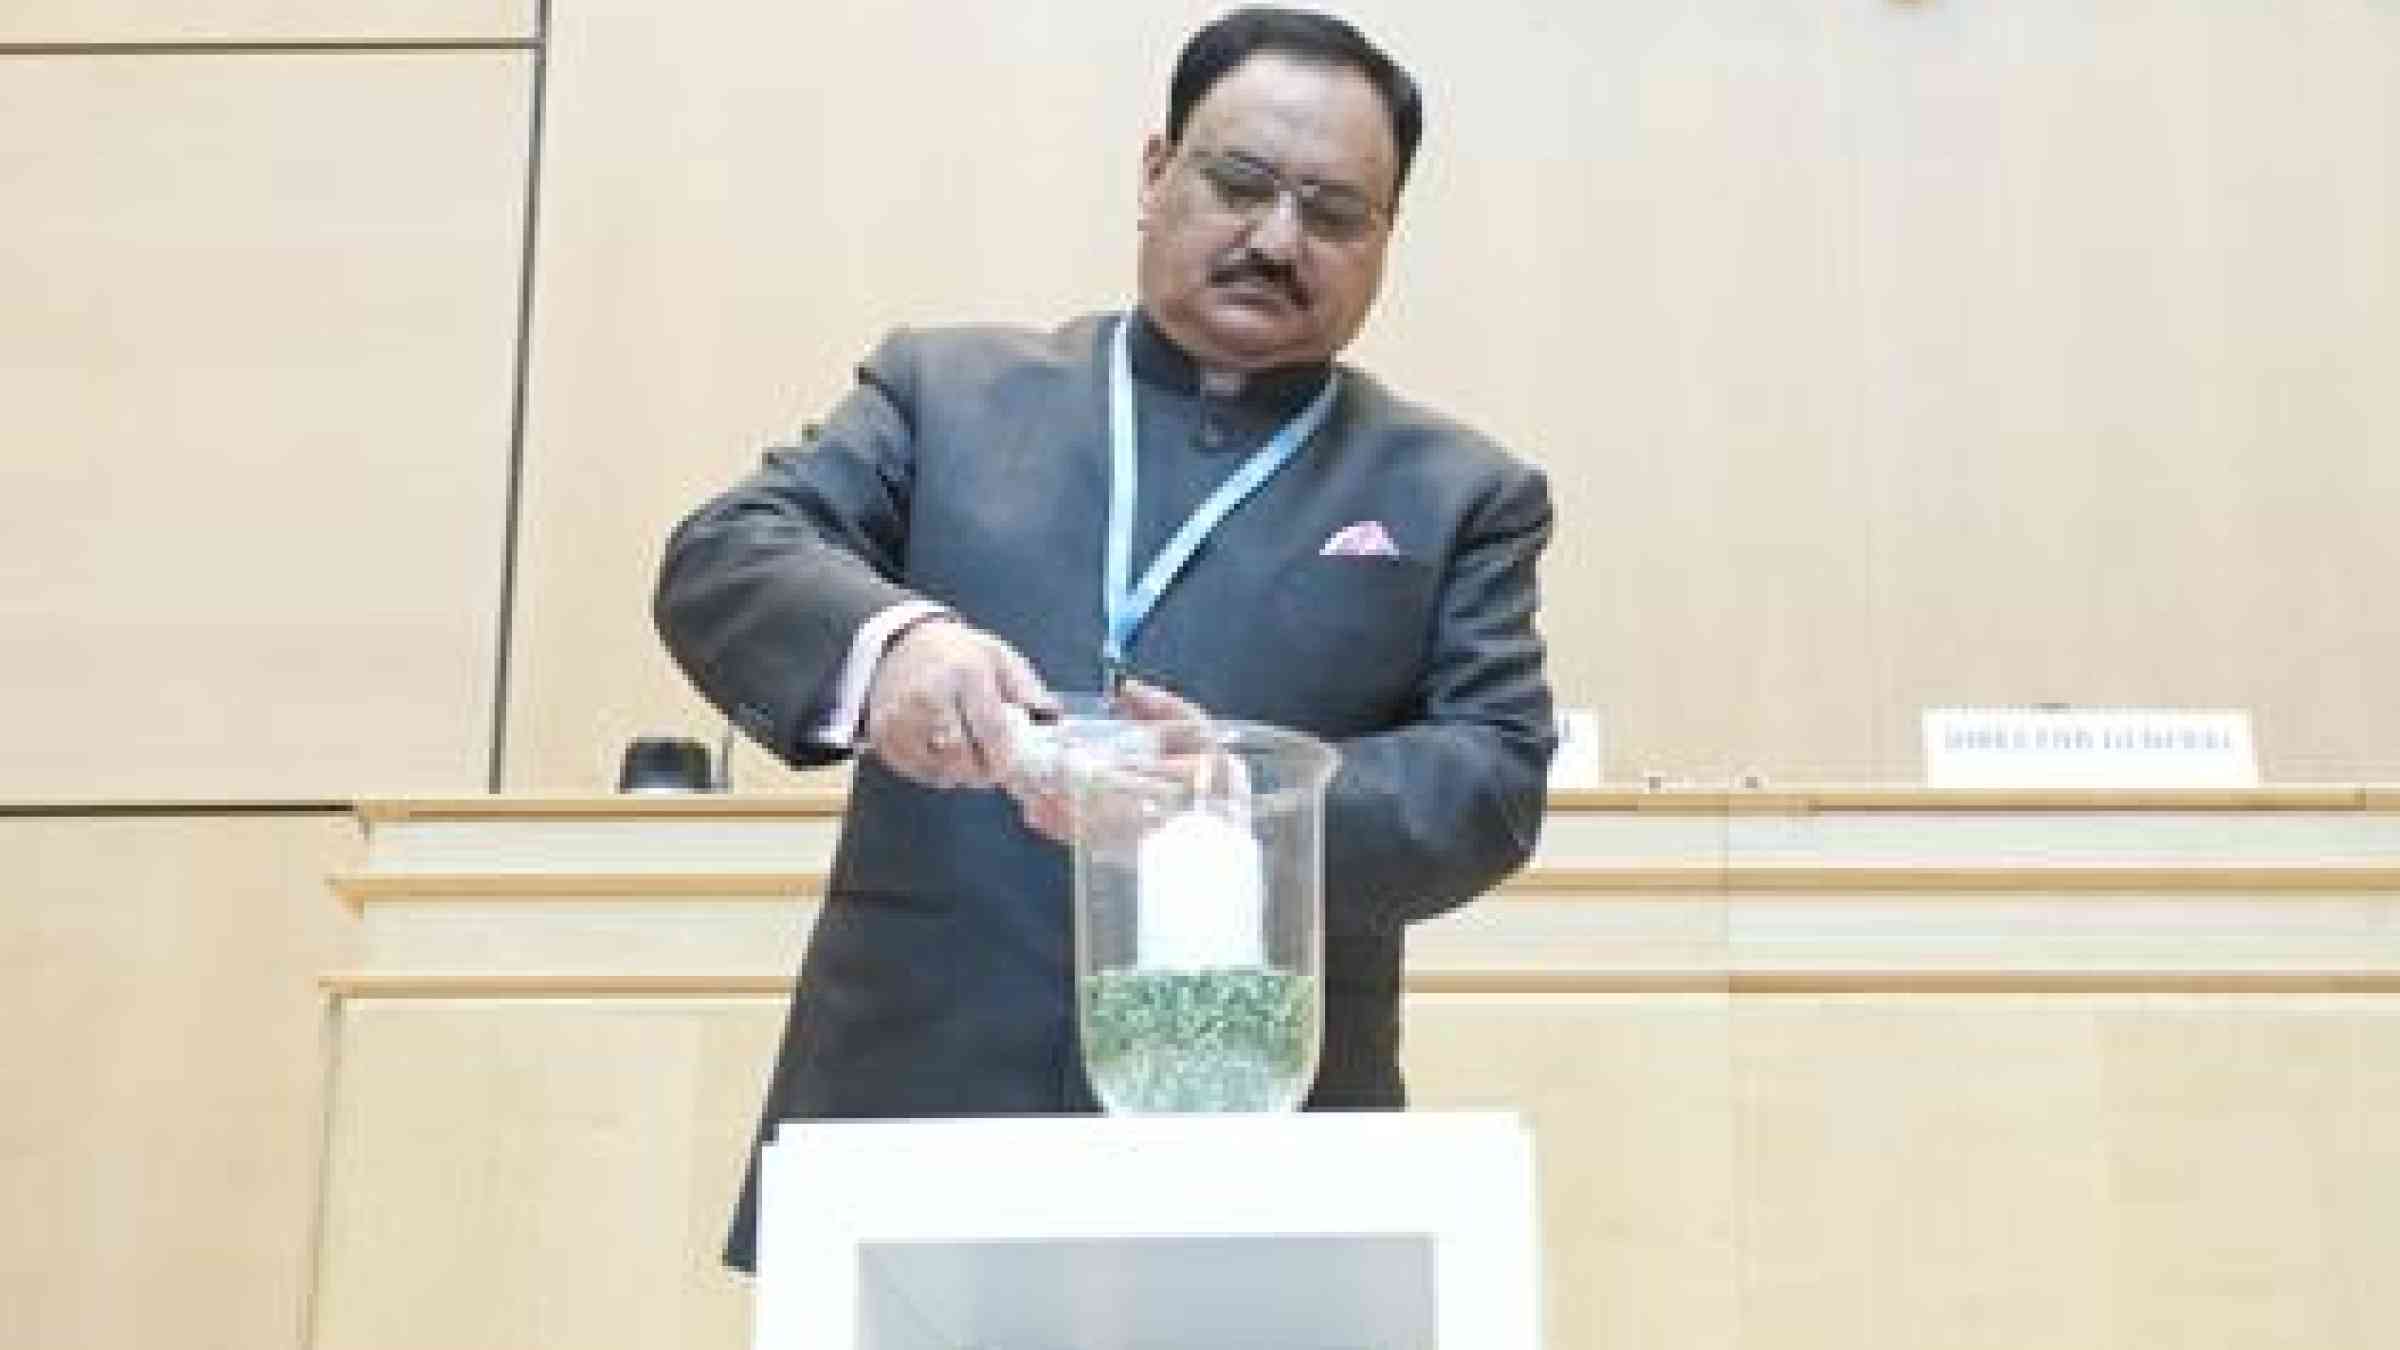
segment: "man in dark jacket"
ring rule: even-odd
[[[900,332],[883,341],[817,433],[691,516],[670,541],[655,607],[668,646],[698,688],[756,739],[797,765],[862,751],[839,847],[763,1112],[761,1138],[780,1119],[1092,1111],[1075,1037],[1068,863],[1042,801],[1012,797],[1012,709],[1035,714],[1134,668],[1125,701],[1135,716],[1207,714],[1279,724],[1327,738],[1341,754],[1326,814],[1325,1041],[1310,1107],[1400,1107],[1399,992],[1404,926],[1467,901],[1523,864],[1539,830],[1552,731],[1534,574],[1552,524],[1544,477],[1481,436],[1334,362],[1370,311],[1422,118],[1416,84],[1348,24],[1317,14],[1244,9],[1201,29],[1178,59],[1165,127],[1143,145],[1137,307],[1040,331],[974,327]],[[755,1177],[736,1215],[726,1260],[751,1265]]]

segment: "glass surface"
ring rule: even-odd
[[[1068,746],[1075,741],[1106,737],[1114,727],[1125,725],[1118,717],[1111,699],[1105,694],[1081,692],[1053,692],[1060,709],[1056,715],[1037,722],[1013,704],[1008,709],[1017,719],[1017,731],[1012,750],[1014,762],[1011,778],[1020,787],[1051,793],[1065,790],[1065,763]]]
[[[1244,722],[1117,722],[1072,729],[1064,742],[1064,776],[1072,796],[1079,1020],[1087,1072],[1104,1107],[1113,1112],[1272,1111],[1295,1108],[1312,1084],[1322,1035],[1322,798],[1336,759],[1329,746],[1299,733]]]
[[[1107,1111],[1122,1113],[1283,1111],[1295,1107],[1306,1092],[1319,1041],[1319,997],[1314,977],[1265,967],[1188,970],[1120,967],[1083,977],[1082,1021],[1085,1062],[1093,1089]]]

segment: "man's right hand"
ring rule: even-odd
[[[1014,767],[1014,725],[1009,705],[1048,715],[1057,703],[1029,662],[1006,642],[944,613],[914,622],[894,638],[875,668],[865,704],[865,747],[893,771],[913,781],[936,788],[987,788],[1006,784]]]

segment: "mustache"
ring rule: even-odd
[[[1220,263],[1210,274],[1210,283],[1219,285],[1254,282],[1272,286],[1282,291],[1296,306],[1305,307],[1308,303],[1308,295],[1295,270],[1287,264],[1270,257],[1246,251]]]

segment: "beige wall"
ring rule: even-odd
[[[18,695],[0,713],[0,798],[294,798],[485,787],[602,787],[628,735],[716,729],[656,648],[644,607],[660,537],[676,516],[837,395],[855,358],[890,324],[973,317],[1045,321],[1126,296],[1136,150],[1179,34],[1213,6],[686,5],[560,0],[538,29],[528,0],[350,7],[125,2],[12,7],[0,69],[17,116],[0,128],[0,277],[19,302],[0,315],[0,390],[15,416],[0,514],[0,654]],[[1443,7],[1413,1],[1353,8],[1426,76],[1432,131],[1399,230],[1390,292],[1356,355],[1401,387],[1493,429],[1553,472],[1562,508],[1545,615],[1565,700],[1606,711],[1613,776],[1910,779],[1916,710],[1929,703],[2046,700],[2250,706],[2271,777],[2340,780],[2400,775],[2400,710],[2379,695],[2398,652],[2375,613],[2400,548],[2376,514],[2399,490],[2400,387],[2378,375],[2400,332],[2393,277],[2400,15],[2372,0],[2302,5],[1862,4],[1816,14],[1745,4]],[[546,79],[537,185],[528,145],[537,63]],[[536,303],[520,343],[518,285],[530,242]],[[200,41],[304,45],[278,54],[176,47]],[[509,509],[522,412],[522,497]]]
[[[1409,1071],[1418,1106],[1521,1111],[1535,1132],[1542,1181],[1547,1344],[1565,1350],[1671,1346],[1735,1350],[2189,1350],[2374,1350],[2400,1325],[2400,1303],[2381,1274],[2396,1253],[2400,1042],[2389,997],[1777,996],[1413,994],[1408,1005]],[[535,1345],[737,1347],[748,1343],[747,1291],[712,1264],[782,1005],[769,997],[365,998],[346,1006],[315,1345],[352,1350]]]
[[[1401,224],[1390,291],[1358,355],[1400,385],[1498,431],[1553,471],[1562,506],[1546,616],[1564,696],[1608,713],[1613,772],[1845,780],[1914,777],[1916,710],[1947,702],[2154,703],[2255,708],[2271,777],[2384,778],[2400,769],[2400,712],[2378,692],[2400,651],[2372,614],[2400,548],[2377,514],[2399,489],[2400,388],[2376,373],[2400,337],[2393,296],[2400,14],[2376,4],[2109,7],[1949,2],[1809,10],[1747,4],[1355,6],[1427,75],[1433,130]],[[712,725],[656,650],[641,604],[666,525],[839,392],[855,359],[887,325],[969,316],[1035,320],[1122,301],[1129,271],[1135,150],[1179,31],[1207,6],[1084,7],[1069,20],[918,3],[822,10],[587,0],[555,11],[508,784],[593,787],[627,734]]]
[[[1599,792],[1561,796],[1534,864],[1490,898],[1411,932],[1402,1044],[1414,1104],[1522,1112],[1537,1142],[1548,1346],[1820,1350],[2382,1349],[2400,1336],[2400,1294],[2386,1278],[2400,1245],[2400,791],[1990,795],[1845,789],[1821,794]],[[839,798],[518,798],[375,804],[362,863],[339,884],[362,912],[341,994],[315,1327],[320,1347],[739,1346],[747,1300],[713,1263],[800,944],[835,845]]]
[[[302,1343],[313,1282],[329,1031],[319,976],[346,963],[354,925],[326,895],[323,876],[354,862],[359,831],[342,815],[93,819],[0,817],[0,1176],[0,1341],[25,1350],[116,1350],[168,1346],[293,1350]]]
[[[181,1345],[295,1350],[306,1343],[314,1288],[330,1029],[320,976],[343,965],[354,926],[322,882],[352,860],[357,830],[343,814],[201,806],[345,800],[372,782],[457,791],[486,782],[495,714],[518,310],[534,97],[533,0],[333,5],[250,0],[20,0],[0,12],[0,628],[0,1196],[0,1342],[44,1349]]]
[[[0,898],[0,1051],[27,1106],[0,1113],[19,1227],[0,1235],[0,1339],[31,1345],[298,1344],[319,1004],[296,981],[333,963],[347,928],[314,888],[347,839],[318,816],[123,818],[127,801],[285,802],[486,789],[601,787],[628,735],[717,729],[659,654],[644,611],[659,538],[675,516],[837,395],[855,358],[892,323],[1055,316],[1125,298],[1136,152],[1179,35],[1215,5],[548,1],[488,0],[327,5],[285,0],[21,0],[0,12]],[[1899,780],[1915,776],[1914,712],[1928,702],[2040,700],[2250,706],[2272,777],[2400,779],[2387,578],[2399,572],[2395,263],[2400,227],[2400,13],[2385,0],[2115,4],[1954,0],[1797,7],[1719,0],[1586,6],[1396,0],[1350,7],[1426,78],[1433,126],[1361,363],[1503,436],[1551,470],[1562,510],[1545,611],[1563,697],[1607,712],[1613,774]],[[2161,1080],[2141,1056],[2192,1025],[2091,1023],[2078,1055],[2128,1054],[2146,1123],[2189,1101],[2202,1119],[2253,1085]],[[1826,1055],[1920,1030],[1834,1020],[1776,1023]],[[2285,1132],[2347,1128],[2331,1106],[2264,1122]],[[2229,1159],[2226,1141],[2166,1132],[2189,1160]],[[748,783],[789,782],[746,752]]]
[[[0,55],[0,295],[0,406],[8,409],[0,532],[0,664],[10,693],[0,713],[0,799],[342,799],[372,783],[419,791],[467,788],[484,778],[492,728],[532,57],[519,51]]]
[[[14,0],[0,16],[0,43],[88,48],[96,45],[303,42],[331,44],[524,40],[535,35],[537,0],[252,0]]]

